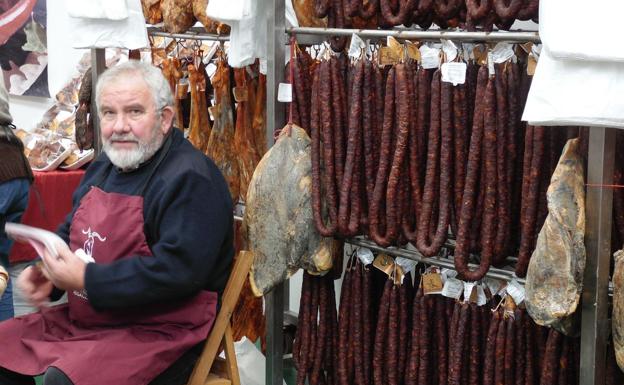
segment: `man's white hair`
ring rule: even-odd
[[[167,106],[174,107],[174,99],[168,82],[160,70],[160,69],[148,63],[141,62],[136,60],[129,60],[129,61],[119,64],[108,69],[98,78],[96,89],[96,105],[99,111],[101,107],[101,97],[102,91],[109,83],[113,83],[124,77],[129,77],[140,76],[146,83],[154,100],[157,111]]]

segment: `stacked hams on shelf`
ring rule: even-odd
[[[210,19],[206,14],[206,9],[208,4],[208,0],[141,0],[144,16],[148,24],[158,24],[162,22],[165,31],[172,33],[184,33],[198,21],[202,24],[206,32],[214,34],[228,34],[231,29],[227,25]]]

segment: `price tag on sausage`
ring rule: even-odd
[[[441,39],[442,47],[447,62],[452,62],[457,57],[458,51],[457,47],[456,46],[453,42],[449,40]]]
[[[492,54],[491,50],[490,52],[487,53],[487,62],[489,75],[491,76],[495,75],[495,63]]]
[[[441,270],[441,274],[443,282],[446,283],[447,280],[453,278],[457,277],[458,274],[457,271],[450,269],[444,268]]]
[[[523,286],[515,279],[512,279],[509,283],[506,288],[507,293],[512,297],[515,303],[519,305],[520,304],[524,301],[525,297],[525,290]]]
[[[288,103],[292,102],[292,84],[288,83],[280,83],[278,89],[278,101],[281,102]]]
[[[441,80],[445,82],[452,83],[455,87],[459,84],[464,84],[465,82],[467,65],[463,62],[448,62],[442,64],[441,69]]]
[[[441,293],[444,296],[449,298],[458,299],[460,298],[464,290],[463,282],[457,279],[453,278],[447,278]]]
[[[440,49],[436,48],[432,48],[426,45],[424,45],[419,48],[421,56],[421,64],[424,69],[432,69],[440,67]]]
[[[442,292],[444,285],[443,285],[441,277],[439,273],[427,273],[422,276],[424,295],[435,294],[439,294]]]
[[[405,45],[408,57],[415,61],[419,62],[421,61],[421,57],[419,49],[417,45],[412,42],[408,41],[405,41]]]
[[[375,259],[373,254],[371,250],[365,247],[358,247],[356,253],[358,258],[363,265],[366,266],[370,265],[374,260]]]
[[[375,259],[373,262],[373,266],[380,270],[389,276],[393,273],[394,269],[394,260],[389,256],[385,254],[379,254]]]

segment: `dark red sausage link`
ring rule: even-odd
[[[431,349],[432,345],[431,328],[431,320],[430,316],[432,308],[432,301],[431,296],[423,296],[422,298],[420,316],[421,325],[420,332],[419,363],[418,384],[426,384],[431,378]]]
[[[562,334],[553,329],[550,329],[544,355],[544,363],[541,374],[540,380],[540,384],[549,385],[553,385],[557,384],[560,352],[561,348]]]
[[[526,336],[527,330],[525,327],[525,322],[524,318],[528,317],[524,311],[519,308],[515,310],[515,354],[514,361],[515,369],[515,385],[525,385],[526,369]]]
[[[481,318],[481,312],[477,305],[471,302],[470,307],[470,351],[469,358],[468,385],[480,385],[480,378],[482,370],[481,363],[482,348],[481,343],[481,333],[483,332]]]
[[[327,17],[330,8],[330,4],[329,0],[315,0],[315,16],[318,18],[322,18]]]
[[[448,381],[449,385],[462,385],[462,355],[468,327],[468,323],[470,318],[470,307],[468,303],[463,303],[461,306],[457,328],[453,342],[452,354],[450,358],[448,376]]]
[[[354,358],[354,377],[356,385],[365,383],[364,363],[366,359],[365,357],[363,343],[364,345],[364,322],[368,322],[363,316],[363,306],[362,302],[363,298],[362,294],[363,286],[363,266],[358,262],[355,267],[355,269],[352,286],[352,292],[353,306],[351,310],[353,314],[353,322],[351,326],[353,333],[353,347],[352,347]]]
[[[331,76],[332,102],[331,102],[333,122],[332,133],[333,131],[334,162],[336,186],[340,186],[343,181],[344,173],[345,159],[344,150],[345,152],[344,139],[347,123],[343,118],[344,111],[342,109],[344,93],[344,82],[341,73],[339,60],[334,57],[329,60],[331,71]]]
[[[362,322],[363,328],[363,353],[364,357],[363,362],[363,369],[365,377],[365,384],[371,384],[372,378],[372,353],[373,349],[372,342],[372,326],[373,320],[371,303],[370,303],[372,295],[372,269],[364,266],[362,288],[362,312],[363,318]]]
[[[518,13],[521,8],[524,4],[524,0],[493,0],[494,9],[499,18],[503,20],[508,21],[515,20]]]
[[[408,272],[405,276],[399,290],[399,318],[398,363],[397,377],[400,383],[404,377],[407,360],[409,338],[407,338],[409,329],[409,308],[411,285],[411,274]]]
[[[451,178],[452,114],[452,85],[444,81],[441,85],[440,73],[436,72],[432,81],[432,100],[430,136],[427,160],[427,169],[422,203],[420,210],[417,248],[426,256],[430,257],[438,254],[447,237],[449,221],[451,198],[450,188]],[[434,195],[438,195],[438,221],[434,238],[429,242],[426,231],[430,228],[431,214],[433,207],[432,203]],[[435,194],[432,184],[436,185],[434,180],[438,177],[437,168],[438,154],[439,152],[440,169],[438,185],[440,194]]]
[[[347,269],[344,274],[340,302],[338,320],[338,381],[343,385],[349,384],[348,355],[349,344],[350,314],[352,297],[351,286],[352,274],[351,269]]]
[[[467,15],[473,20],[477,21],[484,18],[489,14],[492,7],[492,0],[466,0]]]
[[[420,204],[422,195],[420,181],[420,173],[418,138],[417,108],[418,104],[418,78],[413,67],[409,72],[411,79],[408,83],[408,92],[410,104],[409,103],[410,110],[409,115],[410,119],[408,155],[407,164],[407,175],[409,182],[409,191],[410,193],[408,197],[410,201],[409,209],[404,214],[402,224],[402,228],[403,234],[408,241],[414,244],[417,242],[418,222],[418,217],[420,210]]]
[[[319,319],[316,350],[310,378],[310,385],[315,385],[320,383],[324,352],[328,347],[326,346],[327,340],[327,318],[329,315],[327,312],[327,306],[329,293],[325,277],[317,277],[315,278],[318,282],[319,290]]]
[[[454,218],[451,222],[451,226],[453,230],[453,234],[457,236],[458,219],[461,208],[463,191],[465,182],[467,158],[468,158],[467,149],[468,134],[467,130],[468,118],[466,96],[466,85],[459,85],[454,87],[453,96],[453,110],[454,114],[453,119],[454,145],[455,150],[454,155],[454,204],[453,206]]]
[[[384,358],[386,363],[386,380],[388,385],[398,385],[398,378],[399,338],[399,290],[397,285],[392,285],[390,300],[390,304],[388,326],[388,338],[386,346],[386,354]]]
[[[504,363],[506,340],[506,320],[502,315],[499,322],[496,339],[495,353],[496,352],[494,359],[495,363],[494,370],[494,383],[497,385],[505,385],[505,368]]]
[[[420,353],[419,355],[420,343],[420,336],[421,322],[420,313],[422,312],[423,294],[422,287],[419,287],[413,301],[412,314],[411,344],[408,361],[404,379],[405,385],[416,385],[418,380],[419,365]]]
[[[529,175],[523,176],[524,181],[528,183],[528,188],[527,195],[522,198],[528,200],[524,214],[521,218],[521,238],[518,256],[518,260],[515,271],[518,277],[525,277],[528,265],[535,243],[535,226],[537,218],[539,186],[539,174],[544,171],[541,170],[544,151],[544,134],[545,132],[543,127],[533,127],[533,137],[531,162]]]
[[[386,280],[382,296],[380,300],[380,305],[377,320],[373,357],[373,380],[374,385],[384,385],[386,380],[384,370],[384,364],[385,345],[387,344],[388,328],[388,315],[390,303],[390,299],[393,283],[391,279]]]
[[[514,366],[516,357],[515,346],[515,323],[514,319],[510,317],[506,321],[505,351],[504,356],[504,378],[505,384],[509,384],[513,385],[515,381],[515,366]]]
[[[495,385],[495,362],[501,358],[496,355],[497,338],[501,315],[499,311],[494,312],[490,321],[487,337],[487,341],[485,349],[484,360],[483,385]]]
[[[469,230],[474,208],[476,182],[481,158],[481,150],[483,145],[483,154],[486,159],[486,171],[490,175],[494,174],[492,160],[496,158],[493,151],[492,122],[494,91],[492,82],[487,80],[487,68],[480,69],[476,101],[474,122],[471,137],[465,187],[463,195],[462,209],[459,220],[459,226],[454,261],[456,269],[461,277],[466,280],[473,281],[481,279],[489,269],[492,248],[491,241],[486,240],[482,245],[483,249],[482,259],[479,268],[473,271],[468,268],[468,257],[470,238]],[[494,216],[493,205],[495,198],[495,180],[487,180],[485,216],[484,226],[489,227],[489,231],[493,232],[491,225]],[[484,135],[484,125],[487,130],[488,135]]]
[[[508,139],[507,132],[507,127],[509,123],[509,117],[507,101],[507,88],[508,88],[506,72],[501,64],[497,69],[495,77],[496,97],[496,154],[497,206],[497,224],[493,255],[493,264],[498,266],[503,265],[507,256],[510,224],[511,220],[510,213],[509,184],[507,170],[512,168],[508,158],[507,143]]]
[[[332,0],[332,5],[329,10],[328,15],[328,27],[333,28],[347,28],[348,26],[345,20],[344,13],[344,8],[342,2],[344,0]],[[330,45],[332,50],[336,52],[343,51],[346,45],[347,41],[347,37],[334,37],[330,39]]]
[[[357,219],[355,231],[351,226],[349,212],[349,208],[353,211],[354,202],[349,200],[352,194],[353,184],[359,185],[356,170],[359,161],[356,157],[358,150],[361,145],[361,126],[362,122],[361,118],[362,110],[362,88],[364,77],[364,62],[362,59],[356,66],[355,73],[352,84],[352,89],[351,108],[348,121],[348,129],[347,152],[345,161],[344,172],[342,172],[342,179],[340,185],[340,198],[338,212],[338,225],[340,232],[344,235],[351,234],[357,231],[357,226],[359,223],[359,211],[357,214]]]
[[[380,6],[381,14],[385,22],[392,26],[400,25],[406,23],[407,21],[410,9],[410,1],[399,1],[399,6],[396,12],[393,11],[390,0],[380,0]]]
[[[434,319],[436,330],[436,341],[437,361],[436,365],[438,369],[438,384],[447,384],[448,376],[448,349],[447,345],[449,345],[448,334],[445,318],[442,314],[445,314],[446,308],[445,298],[442,296],[436,296],[436,315]]]
[[[517,19],[525,21],[530,20],[538,16],[539,0],[524,0],[524,6],[521,8],[516,16]]]

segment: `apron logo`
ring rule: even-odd
[[[101,242],[105,242],[108,237],[103,237],[98,233],[94,231],[93,232],[90,227],[86,230],[82,230],[82,233],[87,236],[87,240],[84,242],[83,247],[84,252],[90,257],[93,257],[93,250],[96,238]],[[76,296],[86,301],[88,300],[87,293],[85,289],[79,290],[81,291],[74,290],[73,293]]]
[[[83,234],[87,235],[87,240],[84,242],[83,249],[85,252],[89,257],[93,257],[93,251],[95,240],[95,238],[102,242],[106,241],[106,237],[102,237],[98,232],[92,231],[90,227],[86,230],[82,230]]]

